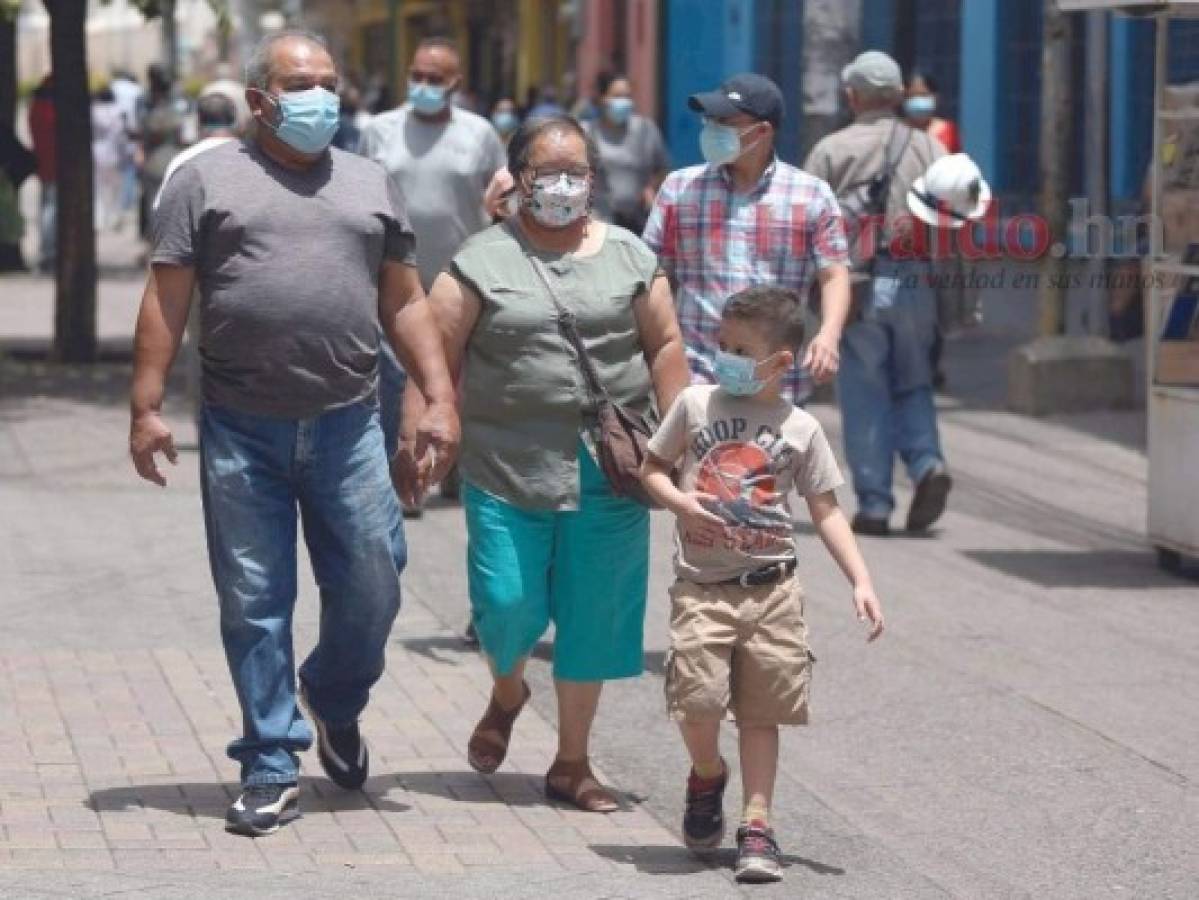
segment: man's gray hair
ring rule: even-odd
[[[283,29],[264,36],[255,47],[245,67],[245,82],[247,86],[265,91],[270,83],[273,48],[277,43],[290,39],[300,39],[313,44],[328,52],[328,46],[324,38],[313,32],[302,29]]]

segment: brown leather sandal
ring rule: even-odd
[[[590,768],[588,757],[578,760],[564,760],[556,758],[546,775],[545,784],[545,791],[547,798],[568,804],[587,812],[608,813],[620,810],[620,804],[614,794],[602,786],[581,790],[583,783],[589,779],[598,782]],[[565,779],[567,783],[564,788],[556,786],[553,779]]]
[[[497,701],[493,693],[486,711],[474,730],[467,746],[467,758],[470,765],[477,771],[483,774],[493,774],[505,759],[514,723],[532,694],[526,682],[522,682],[524,696],[518,706],[510,710],[505,710]],[[499,734],[499,740],[492,734]]]

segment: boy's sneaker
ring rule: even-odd
[[[369,753],[365,742],[362,738],[357,722],[341,727],[333,727],[324,722],[313,710],[304,690],[300,690],[300,699],[314,725],[317,735],[318,757],[327,776],[336,784],[346,790],[357,790],[365,783],[369,770]]]
[[[735,880],[739,883],[767,883],[780,881],[782,877],[779,847],[775,840],[773,830],[760,821],[756,820],[740,827],[737,833],[737,854],[735,866]]]
[[[687,848],[697,852],[715,850],[723,840],[725,825],[723,813],[723,797],[728,781],[728,768],[722,759],[723,773],[716,779],[701,779],[693,769],[689,775],[683,824],[684,842]]]
[[[229,808],[226,815],[226,831],[252,837],[268,835],[277,831],[282,821],[295,817],[298,813],[299,787],[294,783],[280,784],[256,784],[246,786],[240,796]]]

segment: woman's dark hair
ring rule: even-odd
[[[939,94],[939,87],[937,81],[932,75],[925,71],[919,70],[915,70],[909,75],[908,84],[909,87],[918,81],[922,81],[932,94]]]
[[[600,169],[600,162],[598,150],[586,129],[575,118],[564,115],[553,115],[523,121],[513,134],[508,144],[507,159],[508,170],[513,179],[518,182],[523,174],[529,167],[529,159],[535,142],[542,137],[553,132],[563,132],[576,135],[584,141],[588,164],[594,176],[598,176]]]

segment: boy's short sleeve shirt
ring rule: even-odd
[[[708,507],[726,522],[722,539],[713,542],[688,533],[681,527],[676,531],[676,570],[679,577],[700,583],[717,583],[736,579],[746,573],[795,558],[794,517],[789,499],[792,493],[808,496],[834,490],[844,481],[822,427],[811,415],[783,400],[772,405],[736,398],[713,386],[691,386],[681,394],[650,443],[650,452],[670,464],[681,463],[681,490],[709,494],[716,498]]]

